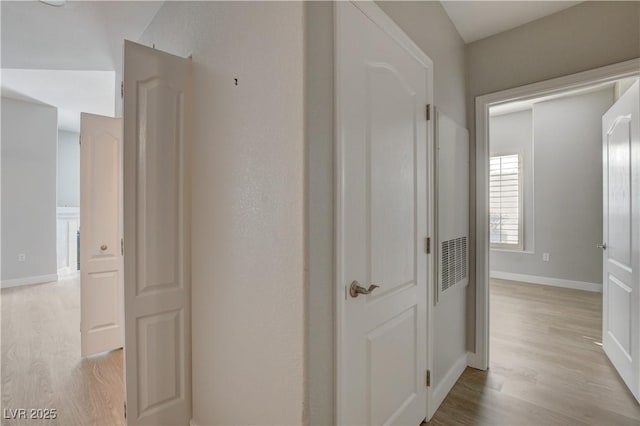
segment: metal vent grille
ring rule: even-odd
[[[443,292],[457,283],[467,278],[467,236],[445,241],[441,243],[441,291]]]

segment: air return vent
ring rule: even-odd
[[[468,254],[469,216],[469,158],[468,131],[435,108],[434,123],[436,152],[435,163],[436,204],[435,219],[436,229],[434,246],[436,253],[437,278],[434,282],[434,303],[438,304],[442,297],[450,297],[446,293],[450,288],[468,285]]]
[[[444,241],[441,244],[441,291],[443,292],[459,282],[467,280],[467,236]]]

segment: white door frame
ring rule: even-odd
[[[469,366],[486,371],[489,365],[489,273],[488,198],[489,176],[488,172],[489,154],[489,107],[516,101],[521,101],[574,89],[580,89],[594,84],[609,82],[622,78],[640,75],[640,58],[620,63],[510,89],[476,97],[475,107],[476,135],[475,145],[476,155],[476,266],[475,293],[476,299],[475,353],[469,353]]]
[[[339,60],[335,57],[334,66],[335,95],[334,100],[335,125],[334,130],[334,151],[335,155],[334,180],[335,201],[334,208],[335,231],[334,240],[334,293],[335,301],[334,344],[335,373],[334,382],[334,424],[339,424],[339,413],[341,412],[343,396],[340,386],[343,370],[341,357],[342,349],[342,326],[345,301],[344,288],[341,283],[342,269],[340,241],[343,233],[343,219],[341,214],[343,206],[342,195],[344,191],[343,169],[345,166],[341,149],[341,130],[342,126],[340,112],[342,90],[339,84]],[[373,2],[365,1],[352,1],[353,4],[416,59],[427,68],[427,103],[433,106],[433,62],[404,32],[396,23]],[[434,160],[433,119],[427,123],[427,152],[430,156],[427,160],[427,234],[434,240]],[[434,257],[433,253],[427,257],[427,337],[427,369],[433,371],[433,322],[434,284],[435,280]],[[432,387],[427,387],[427,420],[432,416]],[[341,35],[336,24],[334,35],[334,52],[338,52]],[[339,8],[334,6],[334,22],[338,21]]]

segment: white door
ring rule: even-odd
[[[636,398],[640,401],[640,181],[640,108],[639,85],[637,81],[607,112],[603,117],[603,234],[604,239],[603,262],[603,349],[624,381]]]
[[[124,211],[125,313],[125,362],[127,421],[128,425],[188,425],[191,415],[191,319],[190,280],[189,121],[191,65],[190,60],[126,41],[124,50]]]
[[[85,356],[123,347],[123,302],[121,242],[122,232],[121,218],[122,202],[121,160],[122,150],[122,119],[81,113],[81,189],[80,209],[81,225],[80,258],[81,266],[81,353]]]
[[[338,376],[337,423],[346,425],[419,424],[426,417],[427,325],[427,257],[424,243],[427,236],[427,146],[428,60],[374,4],[336,3],[337,13],[338,176],[337,181],[338,216],[337,255],[337,284],[339,288],[338,339]],[[357,283],[366,294],[352,295],[350,289]]]

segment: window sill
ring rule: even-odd
[[[535,251],[530,250],[526,250],[518,248],[513,249],[503,248],[490,248],[490,251],[501,252],[509,253],[526,254],[535,254]]]

